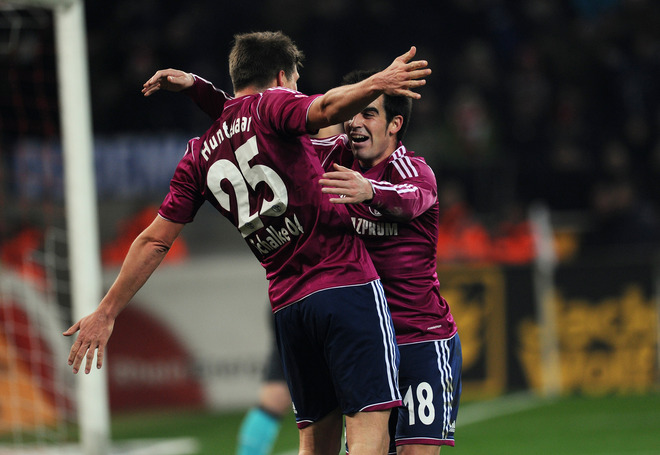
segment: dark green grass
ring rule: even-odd
[[[628,395],[600,397],[567,397],[550,401],[531,400],[527,409],[516,411],[507,399],[484,403],[465,403],[461,407],[468,422],[461,426],[460,411],[456,437],[456,448],[442,448],[442,454],[537,455],[549,454],[576,455],[641,455],[660,454],[660,392],[646,395]],[[199,455],[233,454],[236,446],[236,436],[243,412],[215,414],[182,412],[168,413],[113,416],[112,431],[114,440],[129,439],[190,437],[196,439],[200,447]],[[297,431],[292,415],[285,419],[274,451],[275,455],[296,450],[298,439]],[[500,416],[488,418],[491,411]]]
[[[245,411],[225,413],[173,412],[151,414],[137,414],[113,416],[112,421],[112,434],[114,440],[134,439],[193,438],[197,440],[200,449],[197,455],[234,455],[236,448],[236,436]],[[298,431],[292,414],[283,419],[282,428],[274,448],[274,453],[290,452],[298,447]]]
[[[537,407],[471,424],[464,427],[460,427],[460,412],[457,432],[457,444],[455,448],[442,451],[458,455],[467,454],[533,454],[592,455],[635,454],[639,455],[660,454],[660,393],[649,395],[616,396],[600,397],[570,397],[544,403]]]

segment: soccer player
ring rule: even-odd
[[[346,134],[312,141],[327,173],[321,181],[324,193],[339,195],[329,200],[337,204],[347,204],[355,229],[363,239],[381,277],[392,315],[401,356],[400,373],[400,389],[404,398],[404,407],[392,415],[392,434],[398,448],[391,447],[390,453],[429,455],[438,453],[442,445],[454,446],[454,430],[461,390],[462,353],[456,326],[447,303],[440,294],[436,266],[439,207],[435,175],[424,160],[405,148],[402,142],[410,117],[411,101],[407,98],[384,94],[343,125]],[[153,93],[159,80],[165,89],[178,91],[183,89],[211,117],[216,116],[226,99],[224,92],[215,88],[211,83],[189,73],[171,69],[158,71],[145,85]],[[355,72],[347,77],[347,83],[363,80],[373,73]]]
[[[393,443],[389,453],[403,455],[437,455],[442,445],[454,446],[454,432],[461,391],[462,352],[456,325],[447,302],[440,294],[436,263],[439,210],[436,178],[424,159],[407,150],[402,141],[409,122],[412,101],[408,98],[383,94],[343,125],[346,134],[312,141],[327,171],[320,182],[324,193],[335,195],[330,202],[348,205],[355,229],[363,240],[381,278],[392,316],[400,352],[399,384],[405,405],[391,416]],[[354,72],[345,79],[345,83],[353,83],[371,76],[372,72]]]
[[[235,95],[205,134],[191,140],[171,180],[170,190],[152,224],[139,235],[128,252],[118,276],[96,310],[70,327],[63,335],[79,333],[67,360],[76,374],[85,359],[85,374],[90,372],[97,351],[96,368],[102,368],[104,352],[118,314],[152,274],[186,223],[191,222],[202,203],[207,201],[234,224],[264,268],[269,282],[269,297],[276,321],[277,338],[300,432],[300,454],[336,455],[340,449],[343,415],[352,455],[387,453],[388,437],[387,423],[391,408],[402,405],[397,382],[398,351],[393,335],[389,312],[377,274],[362,241],[356,236],[345,205],[332,204],[317,184],[323,172],[307,134],[346,120],[383,93],[420,98],[413,90],[423,85],[430,70],[424,60],[413,61],[415,47],[393,61],[390,66],[360,83],[335,88],[322,95],[307,96],[297,91],[298,72],[303,56],[290,38],[280,32],[259,32],[236,35],[228,61]]]

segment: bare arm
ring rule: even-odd
[[[417,51],[414,45],[408,52],[396,58],[389,67],[358,83],[333,88],[317,99],[311,105],[308,113],[307,126],[310,131],[317,130],[347,120],[357,113],[372,101],[382,94],[405,96],[417,99],[422,96],[412,90],[423,86],[427,82],[423,78],[431,74],[431,69],[427,68],[428,64],[425,60],[411,61]]]
[[[162,260],[185,225],[171,222],[157,216],[150,226],[145,229],[134,241],[129,250],[117,278],[95,311],[89,315],[84,317],[62,334],[69,337],[79,331],[79,334],[70,351],[67,363],[72,366],[74,374],[78,372],[82,362],[86,357],[85,373],[90,373],[95,351],[98,350],[96,366],[98,370],[102,365],[105,352],[105,348],[113,330],[115,320],[121,311],[125,308],[136,293],[143,286]]]

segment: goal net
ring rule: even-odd
[[[65,181],[67,162],[67,120],[77,122],[85,131],[85,124],[92,124],[87,109],[66,109],[69,99],[78,99],[75,93],[63,96],[62,60],[56,49],[62,49],[62,14],[52,7],[71,3],[41,0],[0,2],[0,453],[29,453],[42,447],[65,447],[65,443],[81,441],[84,454],[107,454],[108,421],[102,417],[107,411],[107,403],[94,403],[102,418],[83,412],[88,405],[79,398],[89,391],[90,380],[73,377],[66,364],[70,342],[60,335],[81,312],[75,301],[80,299],[71,258],[81,262],[72,247],[72,230],[79,224],[93,232],[85,216],[80,218],[81,223],[66,223],[71,216],[70,182]],[[98,422],[91,432],[84,424],[86,420]],[[61,452],[44,451],[38,453],[74,453],[68,448]],[[80,122],[75,115],[86,115],[86,122]],[[75,13],[82,18],[81,3]],[[95,292],[89,301],[98,301]],[[78,85],[86,87],[85,77]],[[93,269],[90,283],[95,284]],[[95,206],[87,211],[96,213]],[[78,191],[86,191],[83,184]]]

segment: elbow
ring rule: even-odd
[[[406,210],[401,207],[394,207],[387,210],[383,210],[384,214],[389,220],[401,223],[406,223],[412,221],[414,218],[414,213]]]
[[[173,241],[170,241],[146,235],[143,231],[142,235],[138,236],[135,241],[134,245],[137,249],[145,252],[149,255],[158,256],[164,256],[168,253],[172,246]]]
[[[175,239],[168,239],[162,238],[154,237],[148,239],[149,249],[156,255],[160,256],[164,256],[168,253],[172,246]]]
[[[309,129],[316,130],[324,128],[341,123],[344,119],[341,114],[341,112],[333,103],[329,103],[321,97],[314,103],[312,105],[308,114],[308,125]]]
[[[154,242],[152,245],[152,250],[153,250],[155,254],[164,256],[168,253],[171,248],[172,244],[167,244],[164,242]]]
[[[405,213],[401,214],[399,214],[393,218],[398,222],[401,223],[407,223],[411,222],[414,218],[414,215],[411,213]]]
[[[337,109],[332,107],[327,107],[324,111],[323,119],[328,123],[324,126],[329,126],[339,124],[346,120],[345,115],[342,115],[341,111]]]

